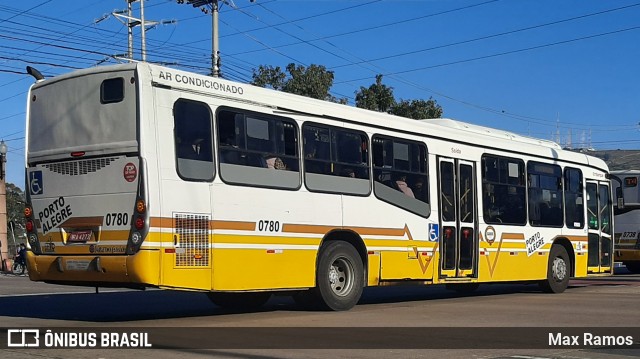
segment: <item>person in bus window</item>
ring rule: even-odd
[[[416,181],[413,187],[413,191],[417,199],[419,199],[425,202],[426,202],[426,188],[424,185],[424,179],[420,177]]]
[[[283,162],[281,158],[273,156],[266,159],[266,164],[267,168],[272,169],[285,170],[286,166],[284,162]]]
[[[399,190],[409,197],[411,198],[415,198],[415,196],[411,188],[407,185],[406,180],[406,175],[400,175],[395,181],[397,186]]]
[[[235,135],[231,134],[227,134],[226,136],[221,136],[222,138],[220,144],[220,161],[223,163],[240,164],[240,153],[236,150],[238,147],[235,143]]]
[[[184,159],[196,159],[196,160],[200,158],[200,152],[202,149],[202,145],[203,139],[197,139],[193,141],[188,141],[179,139],[177,157]]]

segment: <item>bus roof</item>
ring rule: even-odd
[[[43,86],[72,77],[83,76],[96,73],[136,69],[141,81],[148,81],[162,87],[171,88],[244,102],[271,108],[275,111],[358,123],[383,128],[398,130],[428,137],[444,139],[463,144],[471,143],[466,139],[473,135],[473,145],[491,149],[507,149],[522,153],[566,160],[578,163],[584,163],[603,171],[609,171],[606,163],[601,159],[581,153],[562,149],[558,144],[552,141],[524,136],[507,131],[473,124],[446,118],[417,120],[306,97],[274,90],[193,73],[147,63],[132,63],[126,64],[103,66],[80,70],[36,83],[33,87]]]

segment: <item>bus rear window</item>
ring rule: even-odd
[[[124,79],[121,77],[117,78],[109,79],[103,81],[101,84],[101,89],[100,93],[101,97],[101,104],[116,103],[122,101],[124,98]]]

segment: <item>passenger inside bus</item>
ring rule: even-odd
[[[426,202],[427,195],[426,194],[426,188],[424,185],[424,179],[420,176],[415,182],[412,189],[413,189],[413,193],[415,194],[416,198]]]
[[[399,175],[396,180],[395,182],[397,186],[398,189],[406,195],[411,198],[415,198],[415,196],[411,188],[407,185],[406,180],[406,175]]]
[[[235,144],[235,135],[229,134],[225,136],[221,135],[220,150],[220,160],[222,163],[239,164],[240,162],[240,156],[237,150],[235,150],[239,147]]]
[[[287,168],[285,164],[282,160],[281,158],[274,156],[268,156],[266,159],[266,167],[270,169],[284,170],[288,169]]]
[[[178,158],[205,161],[212,161],[209,148],[203,138],[197,138],[193,140],[185,140],[178,138],[177,154]]]

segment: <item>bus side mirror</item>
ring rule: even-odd
[[[618,210],[623,209],[624,207],[624,199],[622,189],[621,187],[617,187],[616,190],[616,194],[617,206]]]

